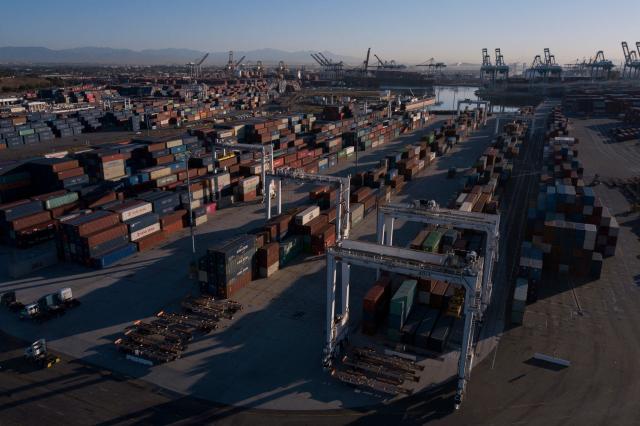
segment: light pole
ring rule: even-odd
[[[196,255],[195,238],[193,217],[192,204],[192,194],[190,186],[189,165],[189,160],[192,154],[190,150],[186,150],[181,157],[185,161],[186,165],[186,170],[187,176],[186,180],[187,184],[188,200],[189,224],[190,228],[190,234],[192,246],[192,260],[190,266],[190,274],[194,274],[196,269]]]

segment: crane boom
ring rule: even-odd
[[[322,66],[324,65],[321,59],[316,55],[312,53],[310,54],[315,61],[320,65]]]
[[[200,60],[201,61],[198,61],[196,65],[200,65],[208,58],[209,54],[210,53],[206,53]]]
[[[368,70],[369,61],[371,48],[369,47],[367,51],[366,59],[365,59],[363,67],[365,72]]]
[[[324,61],[326,66],[331,64],[331,61],[324,56],[321,52],[318,52],[318,53]]]
[[[246,57],[246,55],[244,55],[235,63],[235,67],[238,67]]]

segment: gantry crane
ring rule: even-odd
[[[233,51],[229,51],[228,61],[226,66],[226,70],[229,72],[233,72],[234,71],[240,66],[242,62],[246,57],[246,55],[243,55],[238,61],[234,61],[234,56]]]
[[[233,150],[246,151],[259,152],[262,154],[261,159],[261,176],[264,189],[269,187],[265,185],[266,181],[266,173],[274,173],[273,164],[273,144],[248,144],[223,142],[223,140],[216,140],[214,146],[213,153],[214,159],[217,159],[218,151],[214,148],[221,148],[223,157],[227,155],[227,150]],[[267,200],[269,192],[263,189],[263,201]]]
[[[369,47],[367,51],[366,57],[364,61],[363,62],[363,68],[362,66],[363,74],[365,74],[366,75],[368,71],[371,48]]]
[[[344,65],[343,61],[335,62],[327,58],[320,52],[316,54],[311,54],[312,58],[322,67],[325,78],[330,79],[338,79],[342,78],[344,69]]]
[[[378,207],[377,243],[343,240],[327,250],[327,276],[326,337],[322,363],[327,369],[339,355],[343,341],[348,339],[350,267],[356,265],[372,268],[378,271],[386,271],[433,280],[442,280],[465,290],[463,342],[458,363],[458,389],[455,400],[456,408],[461,404],[473,362],[473,353],[475,328],[490,300],[491,294],[493,265],[498,261],[500,217],[496,215],[441,209],[433,200],[426,204],[420,201],[409,205],[387,205]],[[396,219],[476,231],[485,233],[485,247],[481,257],[471,251],[463,260],[451,254],[437,254],[397,247],[393,247],[393,227]],[[341,270],[341,283],[337,282],[338,265]],[[341,304],[336,310],[336,301],[339,292]]]
[[[464,334],[458,364],[458,388],[463,390],[457,393],[455,403],[457,408],[462,400],[465,385],[468,380],[473,360],[473,336],[477,320],[476,312],[480,311],[479,301],[476,296],[481,290],[482,262],[470,256],[463,262],[455,262],[451,254],[437,254],[361,241],[343,240],[328,248],[326,254],[327,290],[325,344],[323,355],[323,367],[330,369],[334,361],[338,359],[344,342],[349,339],[349,318],[350,268],[354,265],[431,280],[443,280],[456,287],[465,289],[464,316]],[[337,294],[341,294],[339,310],[336,309]],[[341,268],[341,281],[337,281],[337,269]]]
[[[622,41],[622,47],[625,61],[624,64],[621,78],[635,78],[639,76],[640,72],[640,61],[638,58],[640,54],[640,42],[636,42],[638,53],[634,50],[630,50],[626,41]]]
[[[544,48],[544,61],[539,54],[535,56],[530,68],[527,71],[527,75],[529,79],[533,80],[537,77],[540,77],[546,81],[550,78],[561,78],[562,74],[562,67],[556,63],[555,55],[552,55],[549,48]]]
[[[434,58],[433,57],[428,60],[420,64],[417,64],[416,67],[427,67],[429,75],[430,74],[438,71],[442,74],[442,70],[448,66],[443,62],[436,62]]]
[[[294,180],[292,181],[335,185],[337,190],[336,193],[336,241],[349,236],[350,228],[350,176],[342,177],[307,173],[299,169],[287,168],[278,169],[266,175],[266,183],[265,188],[269,188],[269,192],[275,191],[276,201],[276,210],[278,215],[282,213],[282,180]],[[272,211],[271,197],[269,195],[266,199],[266,216],[267,220],[271,219]]]
[[[206,53],[200,60],[195,60],[197,61],[187,63],[187,65],[189,69],[189,75],[192,79],[196,79],[200,77],[201,73],[201,66],[204,61],[208,58],[209,54],[210,53]]]
[[[378,69],[405,69],[406,65],[396,63],[396,61],[394,60],[386,61],[381,60],[379,56],[375,53],[374,56],[378,62]]]
[[[493,267],[498,262],[499,252],[500,216],[491,214],[468,212],[441,208],[434,200],[426,202],[422,200],[415,202],[411,205],[386,205],[378,207],[377,236],[378,243],[387,246],[392,246],[395,220],[401,220],[474,231],[485,233],[485,245],[482,260],[476,269],[478,274],[472,286],[466,286],[464,313],[465,321],[463,343],[459,360],[458,375],[458,388],[456,396],[456,407],[461,403],[472,366],[473,358],[473,337],[475,333],[475,321],[481,319],[491,299]],[[470,253],[471,258],[477,257],[477,253]],[[469,280],[464,280],[465,284],[470,284]]]
[[[613,62],[605,59],[603,51],[599,50],[596,54],[595,58],[591,59],[585,64],[590,70],[590,76],[592,79],[603,78],[608,79],[612,70],[614,66]]]
[[[495,48],[495,68],[496,78],[500,76],[507,80],[509,76],[509,66],[505,63],[503,55],[500,48]]]
[[[491,58],[488,52],[488,48],[482,48],[482,64],[480,70],[480,78],[482,82],[487,81],[493,82],[495,79],[495,66],[491,62]]]

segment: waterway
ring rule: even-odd
[[[436,85],[432,87],[412,87],[414,88],[393,86],[385,87],[381,87],[381,90],[388,89],[405,93],[410,93],[417,97],[421,97],[427,95],[432,95],[436,97],[436,105],[429,107],[430,111],[446,111],[457,110],[457,101],[468,99],[472,101],[478,100],[480,98],[474,93],[480,88],[471,86],[442,86]],[[493,112],[514,112],[519,109],[513,104],[509,106],[493,101],[491,107]],[[468,106],[472,108],[473,104]],[[464,104],[460,107],[464,108]]]
[[[467,99],[472,101],[479,100],[478,96],[474,93],[478,90],[478,87],[458,86],[434,86],[432,94],[436,97],[436,105],[429,109],[434,111],[443,110],[457,110],[457,101]],[[493,112],[513,112],[517,111],[517,107],[501,105],[492,103],[491,106]],[[460,107],[464,108],[464,104]],[[473,107],[473,105],[469,105],[469,107]]]

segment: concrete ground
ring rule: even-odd
[[[636,359],[640,349],[640,270],[639,215],[630,211],[630,204],[617,189],[599,185],[594,189],[619,221],[621,227],[616,256],[605,260],[602,279],[584,282],[552,276],[546,277],[537,302],[528,306],[523,326],[506,329],[496,350],[474,370],[466,400],[459,412],[444,419],[443,424],[599,425],[636,425],[640,418],[640,410],[635,397],[640,390],[640,367]],[[585,177],[598,174],[604,178],[622,178],[638,174],[638,140],[619,143],[603,139],[600,131],[603,125],[610,127],[615,120],[585,120],[573,119],[573,134],[580,139],[579,154],[585,168]],[[572,365],[567,368],[555,368],[550,365],[535,362],[532,358],[535,351],[569,360]]]
[[[47,418],[47,424],[216,424],[243,425],[266,424],[338,424],[363,425],[400,423],[404,424],[481,425],[636,425],[640,416],[637,400],[640,371],[636,360],[639,349],[638,308],[640,267],[637,255],[640,251],[638,237],[640,218],[637,213],[630,213],[628,203],[616,189],[600,185],[596,191],[622,224],[616,257],[606,259],[602,279],[588,283],[566,282],[551,279],[542,290],[538,302],[528,307],[524,326],[506,329],[498,346],[474,369],[465,402],[459,412],[451,413],[455,384],[449,383],[433,391],[366,408],[309,412],[288,412],[245,409],[219,405],[193,397],[174,395],[143,381],[129,379],[72,361],[64,363],[52,370],[37,372],[26,371],[18,363],[5,361],[19,357],[20,342],[0,334],[0,367],[0,415],[6,424],[24,424],[27,418]],[[598,153],[603,141],[595,134],[587,137],[590,120],[574,120],[575,132],[581,139],[580,154],[587,174],[616,172],[621,175],[636,164],[633,159],[618,160],[618,168],[603,169],[612,159]],[[532,352],[541,352],[569,359],[572,364],[570,368],[558,369],[531,361]]]
[[[329,378],[321,368],[321,359],[325,305],[324,259],[299,260],[281,270],[272,279],[253,281],[237,298],[245,307],[241,314],[218,330],[192,343],[179,361],[149,368],[126,361],[113,344],[125,326],[135,320],[151,316],[162,309],[178,308],[179,301],[187,293],[196,291],[194,284],[186,278],[186,268],[191,256],[189,235],[187,231],[158,249],[130,257],[117,266],[101,271],[93,271],[71,263],[59,264],[20,281],[2,277],[1,291],[17,289],[19,299],[26,302],[64,286],[70,286],[83,304],[62,317],[40,325],[19,321],[15,315],[3,310],[0,314],[3,330],[28,341],[45,337],[52,348],[70,357],[152,383],[174,391],[226,404],[273,409],[321,410],[370,405],[381,402],[379,398],[356,391]],[[462,184],[457,179],[446,179],[446,172],[450,166],[469,167],[490,142],[494,129],[491,122],[487,129],[481,131],[430,166],[421,177],[411,182],[394,202],[420,198],[433,198],[445,205]],[[210,243],[259,226],[264,222],[264,213],[258,204],[221,210],[205,225],[197,229],[196,244],[200,254]],[[373,271],[356,271],[352,275],[352,311],[354,328],[358,325],[362,296],[373,280]],[[422,132],[418,131],[378,150],[361,153],[359,163],[363,171],[396,147],[417,140]],[[457,356],[452,354],[430,367],[422,385],[438,382],[454,373]],[[372,214],[354,229],[354,238],[373,239],[375,230],[375,218]],[[308,195],[309,186],[286,186],[285,200],[293,204]],[[395,239],[401,244],[408,242],[417,230],[416,224],[399,224]],[[342,163],[334,173],[345,173],[352,165]],[[1,259],[8,261],[8,253],[4,252]]]

